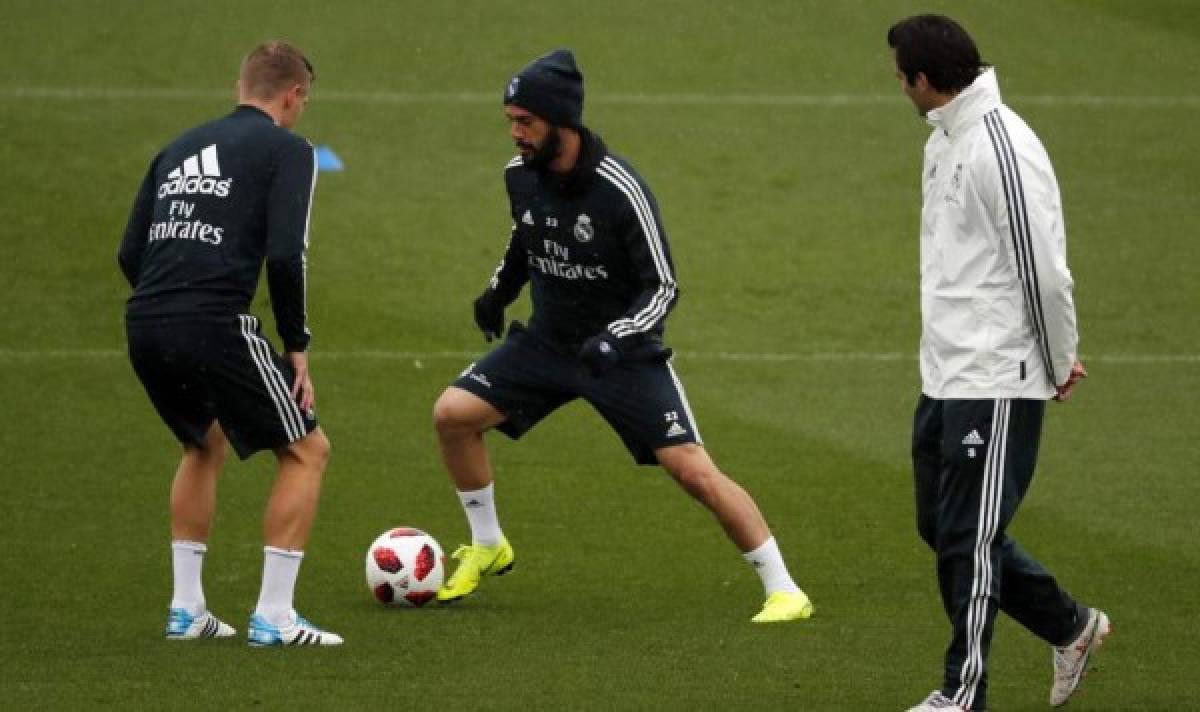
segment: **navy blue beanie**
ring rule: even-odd
[[[577,67],[572,53],[565,49],[558,49],[548,53],[530,63],[509,81],[504,96],[504,104],[519,106],[555,125],[582,129],[582,119],[584,91],[582,74]]]

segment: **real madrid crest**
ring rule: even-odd
[[[576,239],[582,243],[590,242],[594,236],[594,228],[588,215],[581,213],[578,217],[573,229],[573,233]]]

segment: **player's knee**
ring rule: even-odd
[[[434,428],[441,435],[445,435],[460,427],[459,415],[452,401],[448,398],[445,393],[435,402],[432,415]]]
[[[690,444],[672,447],[656,452],[659,461],[676,482],[690,495],[703,502],[710,501],[722,484],[731,482],[720,471],[699,445]]]
[[[319,472],[323,472],[331,454],[331,442],[319,427],[303,438],[292,443],[280,452],[280,457],[286,457],[300,461],[304,465]]]
[[[689,494],[698,500],[707,501],[714,489],[718,473],[710,468],[688,464],[672,469],[671,473],[676,482]]]
[[[330,458],[332,449],[331,443],[323,431],[318,429],[310,433],[308,437],[311,441],[310,445],[311,451],[311,456],[323,470]]]
[[[433,422],[435,430],[443,437],[451,436],[474,432],[479,429],[476,422],[478,419],[471,409],[456,392],[446,390],[435,403],[433,411]]]

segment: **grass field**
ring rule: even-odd
[[[1200,498],[1200,322],[1200,92],[1200,2],[1106,0],[982,2],[615,2],[491,3],[42,2],[3,0],[0,28],[0,395],[0,708],[764,709],[814,710],[903,709],[937,686],[948,630],[937,595],[932,558],[914,534],[907,438],[916,391],[918,170],[926,131],[894,82],[883,33],[895,18],[930,8],[960,17],[998,71],[1003,92],[1047,144],[1062,185],[1088,381],[1069,405],[1051,407],[1036,484],[1011,530],[1082,600],[1105,607],[1117,626],[1073,710],[1194,709],[1200,645],[1191,633],[1200,583],[1195,507]],[[290,37],[313,57],[319,78],[299,132],[338,151],[348,168],[319,182],[309,258],[313,365],[323,424],[335,449],[316,530],[300,576],[298,608],[348,639],[343,650],[263,651],[230,644],[170,645],[160,639],[170,585],[166,494],[179,451],[150,408],[123,354],[122,302],[127,295],[114,255],[144,165],[178,131],[227,110],[239,56],[257,40]],[[454,609],[382,610],[362,582],[364,548],[389,525],[422,526],[451,550],[468,532],[437,455],[428,415],[434,398],[483,346],[468,309],[501,254],[509,225],[500,171],[511,153],[499,97],[509,75],[535,55],[560,44],[574,48],[588,81],[587,121],[642,172],[660,201],[683,292],[667,334],[713,456],[756,496],[818,614],[807,623],[761,628],[747,622],[760,603],[760,586],[712,521],[658,470],[632,466],[616,438],[586,406],[570,405],[518,444],[492,438],[501,520],[519,555],[518,569]],[[260,514],[273,469],[270,456],[228,466],[205,572],[209,606],[243,630],[260,583]],[[1050,680],[1049,650],[1003,617],[992,648],[990,709],[1044,709]]]

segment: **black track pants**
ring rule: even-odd
[[[953,627],[953,637],[946,653],[942,692],[966,709],[984,709],[986,694],[986,663],[996,612],[1000,609],[1051,645],[1063,645],[1072,639],[1087,613],[1058,584],[1053,576],[1005,532],[1030,484],[1035,469],[1045,402],[1037,400],[937,400],[921,395],[914,419],[913,447],[917,524],[919,533],[936,553],[938,579],[943,604]]]

